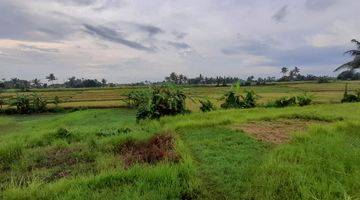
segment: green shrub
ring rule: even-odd
[[[206,99],[207,100],[199,100],[200,104],[201,104],[200,109],[203,112],[207,112],[215,110],[215,106],[214,105],[210,100]]]
[[[305,94],[301,96],[297,96],[296,99],[297,99],[297,103],[299,106],[303,106],[310,105],[313,99],[313,97],[305,93]]]
[[[16,106],[16,109],[19,114],[27,114],[31,113],[31,109],[30,98],[28,96],[24,95],[17,95],[17,97],[12,101],[10,105],[12,106]]]
[[[343,103],[356,102],[360,102],[360,89],[356,90],[355,93],[356,94],[349,94],[348,91],[348,84],[346,83],[345,89],[343,97],[341,101]]]
[[[296,97],[282,97],[274,101],[274,107],[286,107],[296,105]]]
[[[170,85],[165,85],[161,86],[154,86],[148,90],[130,93],[127,97],[128,104],[137,108],[137,120],[146,119],[157,119],[163,116],[170,115],[182,114],[188,112],[185,108],[185,101],[187,97],[183,92],[174,86]]]
[[[226,109],[235,108],[251,108],[256,107],[256,96],[254,92],[252,91],[245,91],[245,96],[236,94],[236,92],[234,91],[230,91],[226,93],[224,97],[225,102],[222,105],[221,103],[221,107]]]
[[[36,113],[42,113],[47,111],[47,101],[40,96],[35,93],[32,96],[32,97],[31,101],[32,100],[31,104],[32,102],[31,108],[31,112]]]
[[[62,128],[57,129],[57,131],[55,133],[55,137],[58,138],[63,139],[67,139],[71,137],[72,137],[72,133],[67,129],[62,127]]]
[[[60,102],[61,104],[61,101],[59,97],[57,96],[55,96],[53,102],[56,107],[57,107]]]

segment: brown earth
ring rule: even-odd
[[[295,132],[299,132],[304,131],[311,125],[316,124],[322,124],[327,122],[318,121],[314,120],[294,119],[277,119],[279,120],[267,121],[251,121],[244,124],[232,126],[234,129],[242,131],[259,140],[275,144],[279,144],[289,142],[291,138],[291,134]]]
[[[175,138],[169,134],[163,134],[159,135],[156,135],[147,140],[143,141],[139,141],[129,140],[122,144],[118,148],[118,152],[121,156],[123,160],[125,167],[129,167],[136,163],[142,163],[155,164],[161,161],[165,160],[173,162],[177,162],[180,158],[178,154],[176,153],[175,148]]]

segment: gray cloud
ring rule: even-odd
[[[340,63],[344,61],[343,53],[346,48],[337,46],[333,47],[315,47],[307,45],[292,49],[280,49],[270,45],[263,43],[254,42],[246,45],[236,46],[231,47],[223,49],[221,52],[227,55],[250,54],[260,56],[264,56],[270,59],[270,61],[264,64],[276,66],[289,65],[329,65],[329,68],[333,67],[334,63]]]
[[[26,45],[22,44],[18,46],[21,47],[23,49],[34,50],[43,52],[54,53],[58,53],[59,51],[58,49],[52,48],[43,48],[32,45]]]
[[[149,36],[150,37],[157,34],[164,33],[166,32],[160,28],[155,26],[149,25],[138,24],[134,23],[140,31],[142,31],[148,34]]]
[[[168,44],[173,47],[177,49],[189,49],[192,47],[186,43],[182,42],[173,42],[169,41]]]
[[[88,24],[84,24],[85,29],[87,29],[84,31],[91,35],[97,36],[105,40],[121,44],[134,49],[150,52],[154,52],[155,51],[155,47],[148,47],[143,45],[143,44],[125,39],[123,35],[114,30],[107,27],[101,26],[93,26]]]
[[[59,3],[71,5],[82,6],[88,6],[93,4],[97,2],[97,0],[53,0]]]
[[[288,6],[286,5],[282,7],[271,17],[276,21],[279,22],[283,22],[285,18],[288,14]]]
[[[311,10],[322,10],[327,8],[331,6],[336,3],[337,0],[306,0],[305,5],[305,7]]]
[[[172,33],[175,37],[175,38],[179,40],[184,39],[187,34],[187,33],[177,31],[173,31]]]

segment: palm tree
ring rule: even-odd
[[[42,82],[38,79],[36,78],[32,81],[34,86],[36,87],[40,87],[41,83]]]
[[[57,79],[56,78],[53,73],[50,73],[49,76],[46,77],[47,80],[48,78],[49,83],[51,80],[53,86],[53,81]]]
[[[348,54],[354,57],[353,61],[351,61],[342,65],[334,70],[334,72],[338,71],[338,70],[347,68],[348,69],[352,70],[360,68],[360,42],[355,39],[352,39],[351,42],[355,44],[357,48],[357,49],[347,51],[343,54]]]
[[[287,72],[288,72],[288,68],[286,67],[282,67],[281,70],[281,74],[282,72],[284,77],[285,77]]]

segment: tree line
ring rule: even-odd
[[[53,73],[52,73],[47,76],[46,77],[47,82],[43,83],[40,79],[36,78],[30,81],[28,80],[24,80],[17,78],[11,78],[10,80],[2,79],[0,82],[0,89],[18,89],[22,91],[26,91],[32,88],[76,88],[99,87],[113,87],[116,85],[113,83],[108,83],[106,79],[99,80],[95,79],[91,79],[77,78],[75,76],[68,78],[65,82],[61,83],[54,83],[57,79]]]

